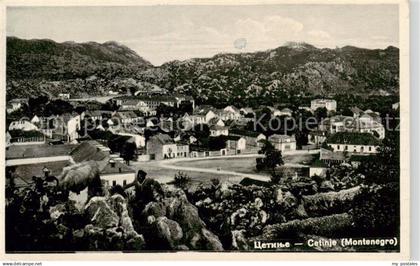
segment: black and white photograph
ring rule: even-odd
[[[4,254],[106,254],[110,252],[141,256],[153,253],[169,254],[203,252],[238,254],[277,253],[292,254],[406,254],[408,230],[406,221],[409,192],[408,151],[408,103],[406,67],[401,58],[409,53],[402,42],[407,37],[401,31],[401,12],[405,12],[406,2],[351,4],[295,4],[289,3],[255,4],[175,4],[63,6],[59,5],[10,5],[5,7],[5,45],[4,131],[4,218]]]

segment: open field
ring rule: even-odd
[[[176,173],[183,172],[192,178],[193,183],[209,182],[213,178],[218,178],[224,181],[235,183],[240,182],[244,177],[248,177],[263,180],[269,180],[269,174],[262,172],[256,172],[255,168],[256,162],[256,158],[261,155],[249,155],[247,156],[239,156],[208,158],[190,158],[144,162],[136,162],[131,165],[137,169],[141,169],[148,173],[148,177],[158,180],[165,183],[172,181]],[[291,167],[304,168],[313,158],[317,151],[305,152],[303,151],[292,154],[287,154],[283,157],[286,167]]]

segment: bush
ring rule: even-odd
[[[179,172],[175,175],[173,183],[174,185],[175,186],[181,189],[186,190],[188,186],[191,181],[191,178],[186,174],[182,172]]]

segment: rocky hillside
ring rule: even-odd
[[[140,89],[157,85],[167,90],[190,94],[203,101],[212,102],[226,101],[240,103],[250,99],[265,97],[277,99],[296,94],[322,95],[347,94],[393,94],[399,91],[399,49],[394,47],[373,50],[347,46],[342,48],[330,49],[320,49],[305,43],[292,43],[270,50],[252,53],[230,54],[219,54],[211,58],[199,58],[182,61],[171,61],[159,67],[154,67],[127,47],[111,42],[102,44],[94,43],[58,43],[48,40],[23,40],[8,37],[7,42],[7,80],[8,98],[21,97],[40,94],[54,95],[61,92],[69,92],[73,95],[104,95],[110,90],[124,91],[129,88]]]
[[[307,44],[300,45],[290,44],[275,49],[256,53],[232,54],[220,54],[211,58],[169,62],[161,67],[167,71],[167,76],[162,76],[156,81],[162,86],[171,86],[177,91],[190,93],[196,96],[219,99],[232,98],[236,101],[246,98],[266,96],[279,97],[289,94],[321,94],[328,95],[353,93],[370,94],[380,93],[384,94],[397,92],[399,84],[399,49],[392,47],[382,50],[372,50],[353,47],[346,47],[334,49],[319,49]]]
[[[100,44],[95,42],[81,43],[70,42],[58,43],[47,39],[41,40],[25,40],[12,37],[7,37],[7,75],[9,79],[36,79],[41,78],[49,80],[55,80],[75,78],[87,78],[92,75],[105,76],[103,77],[118,75],[117,71],[132,71],[141,70],[152,66],[150,63],[142,58],[133,51],[127,47],[114,42],[107,42]]]

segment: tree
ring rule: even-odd
[[[378,154],[367,159],[360,165],[358,169],[359,173],[365,176],[365,180],[366,184],[385,184],[391,182],[398,182],[400,175],[400,160],[399,155],[400,149],[399,140],[399,136],[398,132],[393,132],[389,131],[391,132],[387,132],[386,137],[382,142],[381,146],[378,149]]]
[[[270,171],[272,175],[275,175],[275,169],[276,167],[284,164],[281,151],[275,149],[274,147],[269,141],[265,140],[261,149],[259,152],[261,154],[265,154],[264,158],[257,158],[256,161],[256,167],[258,171],[265,170],[265,169]]]
[[[128,164],[129,166],[130,160],[133,160],[135,157],[137,147],[136,147],[135,143],[129,142],[125,142],[122,147],[120,152],[121,156],[126,162],[127,166]]]
[[[51,101],[46,105],[44,115],[48,116],[53,115],[60,115],[66,113],[71,113],[74,109],[72,105],[69,102],[59,99]]]
[[[328,116],[328,110],[324,107],[320,107],[315,110],[314,114],[318,122],[318,123],[322,120]]]
[[[209,126],[205,124],[198,124],[193,127],[193,131],[196,138],[200,140],[200,139],[207,138],[209,137],[210,133]]]

